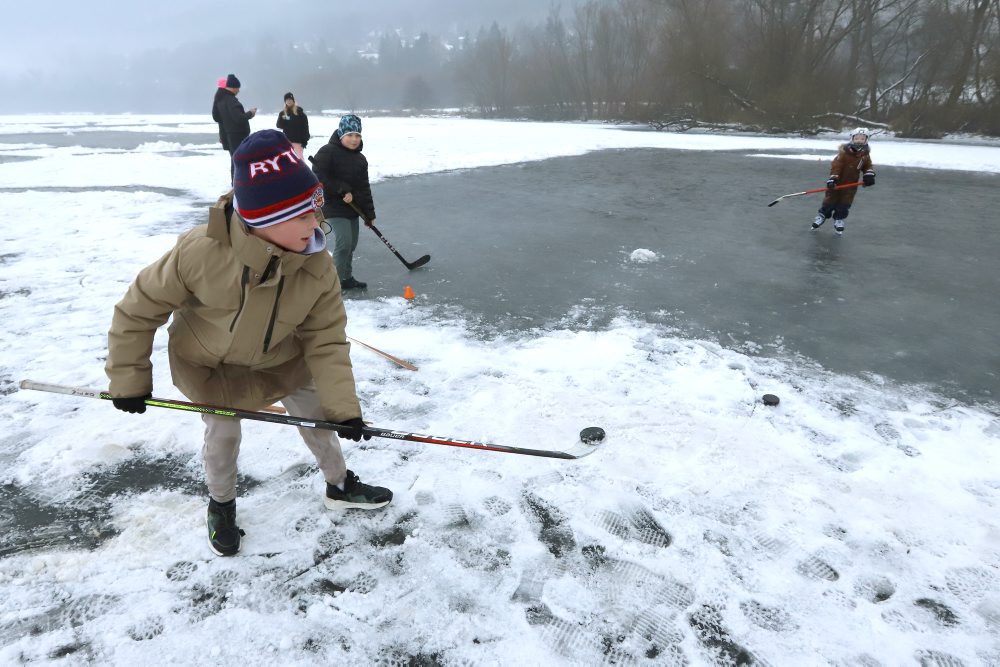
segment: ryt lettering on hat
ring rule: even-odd
[[[286,157],[288,161],[294,164],[300,163],[297,157],[292,150],[287,150],[271,158],[249,163],[250,175],[251,180],[259,173],[265,174],[270,173],[268,166],[275,171],[280,172],[281,168],[279,163],[282,157]]]
[[[233,155],[234,175],[234,207],[248,227],[263,228],[315,211],[316,206],[322,206],[322,189],[314,173],[294,152],[290,143],[281,131],[273,130],[262,130],[252,134],[243,141]]]

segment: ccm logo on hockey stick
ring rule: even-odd
[[[458,439],[445,436],[424,435],[419,433],[395,431],[389,431],[378,434],[382,437],[400,439],[417,438],[415,439],[436,441],[459,444],[465,444],[475,446],[482,446],[482,444],[475,441]]]

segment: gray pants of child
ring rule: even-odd
[[[241,419],[202,414],[202,418],[205,423],[205,435],[203,453],[209,495],[218,502],[223,503],[236,498],[237,461],[241,440]],[[327,482],[337,484],[342,483],[346,475],[346,465],[338,437],[334,431],[319,429],[299,427],[299,433],[314,456]],[[313,385],[309,385],[284,398],[281,402],[291,415],[313,419],[324,419],[318,395]]]
[[[352,260],[353,253],[357,247],[359,235],[359,217],[352,218],[327,218],[326,221],[330,226],[335,237],[335,241],[331,250],[339,278],[343,281],[353,277]]]

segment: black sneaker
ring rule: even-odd
[[[239,552],[241,544],[241,538],[245,533],[236,525],[236,518],[235,499],[226,503],[220,503],[210,498],[206,520],[210,549],[219,556],[232,556]]]
[[[393,496],[392,492],[386,488],[368,485],[361,482],[356,474],[348,469],[344,484],[346,490],[342,491],[336,486],[327,482],[324,504],[327,509],[345,509],[349,508],[368,509],[375,509],[383,507],[391,501]]]
[[[342,289],[363,289],[367,287],[367,283],[361,282],[352,277],[341,281],[341,285]]]

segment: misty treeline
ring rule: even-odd
[[[889,128],[902,136],[933,137],[949,132],[1000,134],[1000,0],[615,0],[580,4],[565,12],[554,8],[547,20],[536,25],[502,26],[495,23],[450,44],[426,33],[407,41],[392,33],[380,36],[377,59],[364,60],[347,73],[314,71],[314,88],[330,92],[329,102],[352,107],[404,107],[412,110],[459,106],[489,117],[519,117],[546,120],[597,120],[647,123],[659,128],[731,126],[770,132],[812,132],[858,124]]]
[[[860,124],[888,127],[902,135],[928,137],[953,132],[1000,133],[1000,0],[622,0],[581,4],[565,16],[554,12],[544,24],[512,31],[495,26],[481,31],[454,59],[455,74],[477,110],[486,115],[558,119],[592,119],[647,122],[658,127],[681,128],[733,124],[765,131],[809,131]]]
[[[366,113],[454,108],[489,117],[637,122],[660,128],[732,127],[769,132],[812,132],[861,124],[888,128],[903,136],[934,137],[951,131],[1000,135],[1000,0],[583,0],[566,8],[552,7],[546,20],[508,25],[497,23],[462,33],[407,35],[395,30],[370,33],[315,25],[299,32],[323,31],[323,36],[292,43],[271,39],[221,40],[205,44],[183,43],[127,57],[78,58],[89,74],[35,72],[0,84],[7,107],[28,104],[39,110],[208,111],[216,78],[234,71],[243,82],[243,104],[276,113],[288,89],[307,110],[347,109]]]
[[[329,90],[331,103],[352,107],[403,107],[416,110],[447,106],[469,107],[488,117],[520,117],[547,120],[598,120],[648,123],[661,128],[683,129],[698,126],[736,126],[752,130],[809,132],[860,124],[889,128],[902,136],[931,137],[950,132],[1000,134],[1000,0],[619,0],[583,3],[566,12],[555,10],[540,24],[504,27],[495,23],[446,47],[443,39],[426,34],[410,40],[383,34],[378,44],[378,58],[363,61],[346,73],[314,71],[314,89]]]

